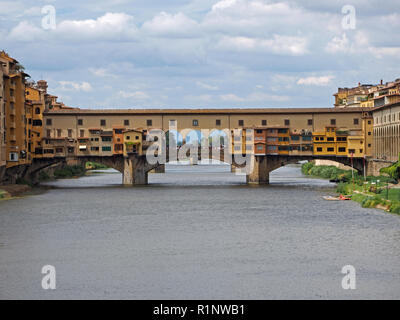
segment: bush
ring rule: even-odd
[[[337,185],[337,187],[336,192],[340,194],[344,194],[343,195],[347,194],[347,185],[345,183],[341,182]]]
[[[394,204],[393,202],[390,208],[390,211],[391,213],[400,214],[400,202],[395,202]]]
[[[84,167],[75,165],[76,166],[66,166],[60,169],[55,170],[54,174],[55,178],[68,178],[72,177],[81,176],[85,174],[85,169]]]
[[[308,175],[310,174],[310,170],[314,167],[314,164],[312,162],[308,162],[304,164],[303,163],[301,170],[303,174]]]

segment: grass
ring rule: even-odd
[[[397,180],[390,176],[369,176],[365,179],[356,172],[353,173],[354,179],[352,176],[351,170],[345,170],[332,166],[316,166],[311,162],[303,164],[302,169],[303,174],[331,180],[339,181],[336,190],[337,193],[345,195],[351,195],[352,200],[358,202],[363,208],[387,208],[391,213],[400,214],[400,188],[394,188],[386,189],[389,183],[393,184],[397,184]]]

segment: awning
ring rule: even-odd
[[[87,146],[85,146],[81,145],[80,147],[79,145],[79,150],[86,150],[87,148]]]

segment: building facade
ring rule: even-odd
[[[374,138],[373,159],[395,162],[399,159],[400,147],[400,103],[395,103],[390,105],[387,105],[374,109],[373,114],[374,119],[373,140]]]

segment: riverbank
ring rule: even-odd
[[[331,166],[316,166],[310,162],[302,165],[302,174],[330,180],[338,183],[336,191],[338,194],[342,194],[351,197],[352,200],[358,202],[364,208],[374,208],[381,209],[394,214],[400,214],[400,186],[394,178],[386,176],[367,176],[365,180],[364,177],[358,175],[357,171],[346,170]]]
[[[15,184],[11,185],[8,185],[0,186],[0,200],[7,200],[24,194],[31,191],[33,189],[28,185],[24,185]]]

